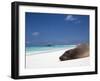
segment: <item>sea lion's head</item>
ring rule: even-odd
[[[60,61],[71,60],[71,59],[75,59],[78,53],[77,49],[73,49],[66,51],[63,55],[59,57]]]
[[[70,60],[72,57],[71,58],[72,50],[67,50],[69,51],[66,51],[63,55],[59,57],[60,61]]]

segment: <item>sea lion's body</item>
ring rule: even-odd
[[[89,45],[87,44],[81,44],[79,45],[75,48],[71,49],[67,51],[61,56],[60,57],[59,59],[62,61],[68,60],[82,58],[90,56],[89,55]]]

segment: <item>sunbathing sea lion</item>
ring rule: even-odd
[[[60,61],[70,60],[75,59],[87,57],[89,56],[89,45],[87,44],[81,44],[79,45],[75,48],[71,49],[67,51],[61,56],[59,57]]]

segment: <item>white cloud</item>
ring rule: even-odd
[[[41,33],[37,32],[33,32],[32,34],[33,36],[37,36]]]
[[[78,20],[78,21],[75,22],[75,24],[81,23],[82,22]]]
[[[73,21],[77,20],[74,16],[70,15],[67,15],[65,19],[65,20],[69,21]]]
[[[72,15],[67,15],[65,19],[66,21],[70,21],[76,24],[81,23],[81,21],[79,19]]]

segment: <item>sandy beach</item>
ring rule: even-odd
[[[88,54],[86,53],[85,55],[81,56],[82,55],[82,51],[79,53],[79,55],[77,52],[72,54],[78,54],[78,55],[74,55],[73,56],[74,59],[72,60],[67,60],[66,57],[63,61],[63,57],[61,62],[59,59],[59,57],[65,53],[65,51],[66,51],[71,48],[84,43],[90,43],[89,36],[89,17],[90,19],[89,15],[82,15],[70,14],[66,12],[66,14],[62,14],[46,13],[38,13],[28,12],[26,13],[25,14],[25,21],[22,22],[25,22],[25,35],[21,34],[23,35],[19,38],[23,40],[22,42],[21,40],[21,46],[24,46],[19,48],[21,48],[26,51],[23,51],[26,56],[25,57],[25,61],[26,63],[24,64],[26,68],[46,68],[51,68],[74,67],[88,66],[90,61],[89,57],[87,55],[86,57],[84,56]],[[58,11],[57,13],[62,13]],[[83,44],[83,49],[85,48]],[[24,42],[23,38],[24,39],[26,40]],[[82,23],[80,22],[78,21],[82,21]],[[74,58],[74,56],[75,56],[77,57]],[[84,49],[83,51],[85,51]],[[26,49],[23,49],[24,48]],[[79,59],[76,59],[77,58]],[[65,60],[67,61],[64,61]]]
[[[77,59],[64,61],[60,61],[59,58],[64,52],[68,50],[69,49],[64,49],[56,51],[55,51],[43,53],[44,54],[38,54],[26,55],[26,68],[28,69],[30,69],[34,68],[32,69],[37,68],[53,68],[68,67],[76,67],[87,66],[91,63],[88,62],[90,62],[89,57],[88,57]]]

